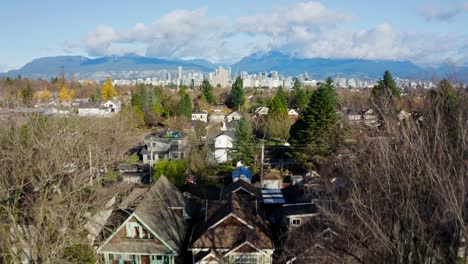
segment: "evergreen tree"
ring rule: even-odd
[[[213,91],[213,88],[208,79],[204,78],[204,79],[201,86],[202,95],[205,100],[210,104],[214,104],[215,103]]]
[[[283,141],[287,141],[289,137],[290,133],[291,121],[288,115],[288,111],[285,104],[281,99],[281,95],[277,94],[272,100],[269,106],[269,112],[264,125],[263,126],[262,131],[263,135],[271,139],[279,139]]]
[[[400,97],[400,93],[392,76],[388,70],[383,74],[383,79],[379,80],[377,86],[376,84],[372,90],[373,101],[377,109],[376,109],[380,114],[380,118],[382,119],[384,115],[395,115],[399,109],[398,105],[398,101]]]
[[[235,131],[235,139],[233,143],[233,149],[230,154],[235,162],[240,161],[244,164],[251,167],[255,165],[256,148],[255,139],[251,125],[249,121],[244,118],[240,120],[238,125]]]
[[[338,119],[337,112],[337,100],[333,84],[333,80],[329,77],[323,85],[315,92],[313,94],[307,107],[297,121],[291,128],[291,137],[293,144],[299,147],[296,153],[300,154],[295,156],[305,163],[314,159],[313,156],[318,155],[327,155],[329,152],[335,138],[335,130]],[[307,151],[305,151],[305,146],[307,145]]]
[[[279,95],[277,94],[272,100],[269,106],[269,109],[268,116],[278,116],[285,113],[287,116],[287,107],[286,109],[287,104],[282,100],[281,95]]]
[[[190,119],[192,114],[192,103],[190,97],[186,92],[181,99],[179,106],[178,112],[179,116],[184,116]]]
[[[239,77],[238,76],[235,82],[232,86],[231,92],[227,105],[232,108],[240,111],[245,102],[245,92],[243,88],[243,80]]]
[[[306,108],[310,98],[310,94],[306,92],[306,91],[302,86],[298,79],[295,79],[291,94],[290,107],[302,111]]]
[[[30,84],[29,81],[28,81],[26,85],[20,92],[22,99],[23,103],[27,106],[30,106],[32,102],[33,94],[33,92]],[[19,75],[18,79],[20,79],[22,77]]]
[[[302,89],[302,86],[299,80],[299,79],[296,78],[293,85],[293,90],[297,91],[298,90]]]
[[[277,91],[276,95],[274,95],[280,99],[283,106],[287,108],[289,104],[289,95],[287,91],[286,92],[282,86],[280,86]]]

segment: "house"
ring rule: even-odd
[[[294,120],[297,120],[299,117],[299,113],[294,109],[288,109],[288,116]]]
[[[369,125],[376,125],[377,123],[377,117],[374,113],[374,110],[369,108],[368,108],[361,110],[360,113],[362,116],[363,121],[364,119],[364,124]]]
[[[181,249],[186,235],[187,227],[187,205],[184,196],[166,177],[161,176],[155,184],[146,192],[141,200],[134,208],[116,209],[112,211],[112,213],[96,239],[97,249],[97,253],[102,255],[105,263],[111,264],[124,263],[151,264],[149,263],[174,263],[177,256],[181,253]]]
[[[211,106],[210,110],[213,112],[217,113],[218,112],[225,112],[227,109],[226,105],[222,104],[219,104]]]
[[[280,218],[275,220],[275,222],[281,225],[284,225],[290,229],[297,227],[309,221],[315,217],[320,216],[316,205],[312,201],[307,203],[283,204],[281,208],[279,208],[279,212],[274,212],[273,215]]]
[[[262,184],[262,188],[269,189],[281,189],[282,187],[283,178],[282,178],[280,170],[272,169],[267,174],[263,176]]]
[[[212,123],[221,123],[225,121],[225,114],[222,112],[215,112],[209,116],[209,121]]]
[[[362,118],[362,116],[360,112],[353,109],[344,108],[343,111],[345,114],[348,121],[348,122],[353,123],[361,122]]]
[[[254,200],[261,201],[262,197],[262,193],[261,193],[260,189],[251,184],[247,181],[243,180],[237,180],[229,185],[223,190],[221,195],[221,199],[228,199],[228,196],[233,193],[237,194],[237,195],[242,197],[247,200]]]
[[[245,181],[250,184],[250,182],[251,184],[253,179],[250,170],[244,167],[238,167],[236,170],[232,171],[231,176],[232,174],[232,181],[235,182],[241,180]]]
[[[222,131],[235,131],[237,129],[239,122],[240,121],[230,121],[232,122],[223,123]]]
[[[224,263],[228,264],[243,263],[272,263],[273,259],[274,246],[269,224],[262,216],[263,214],[258,210],[257,201],[245,199],[236,193],[230,193],[226,200],[207,201],[204,210],[204,216],[194,229],[191,238],[189,249],[193,254],[193,263],[199,264],[206,263]]]
[[[208,112],[204,110],[202,111],[192,112],[192,115],[191,120],[193,121],[197,121],[208,122]]]
[[[87,117],[109,117],[111,113],[110,109],[105,107],[101,107],[101,104],[98,102],[89,101],[91,102],[80,102],[78,106],[77,105],[78,112],[78,116]]]
[[[141,149],[140,154],[142,158],[144,164],[153,164],[162,159],[175,159],[173,160],[183,159],[187,156],[188,150],[188,143],[187,136],[178,131],[168,130],[146,135],[144,140],[145,146]]]
[[[212,150],[212,158],[218,163],[224,163],[231,159],[230,158],[229,152],[233,147],[233,143],[235,139],[235,137],[234,132],[230,131],[221,131],[223,132],[219,132],[211,133],[209,136],[209,141],[212,142],[213,149]]]
[[[268,115],[269,109],[268,107],[259,107],[255,110],[254,114],[257,116],[261,116]]]
[[[135,164],[119,164],[117,167],[117,171],[120,177],[124,182],[141,183],[148,183],[150,171],[149,170],[149,166],[147,165]]]
[[[109,109],[111,113],[112,112],[120,112],[122,108],[122,104],[121,103],[119,100],[107,100],[103,105],[104,107]]]
[[[241,114],[236,111],[235,111],[231,113],[226,116],[226,120],[227,122],[238,121],[242,119],[244,117]]]

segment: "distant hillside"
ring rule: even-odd
[[[48,79],[52,77],[57,76],[63,71],[68,74],[72,74],[80,79],[88,78],[95,79],[104,79],[107,75],[116,78],[128,78],[149,77],[154,76],[155,72],[162,69],[173,70],[177,70],[178,66],[182,66],[184,70],[196,70],[206,72],[212,71],[214,68],[211,63],[203,60],[194,60],[190,61],[176,60],[170,60],[131,55],[121,56],[104,57],[93,59],[80,56],[66,56],[48,57],[36,59],[28,63],[18,70],[13,70],[1,75],[15,77],[19,74],[26,77],[35,78],[43,78]]]
[[[338,76],[347,78],[351,77],[376,79],[381,77],[385,70],[390,70],[394,76],[405,78],[431,80],[434,76],[439,78],[447,76],[447,70],[442,67],[432,67],[422,68],[408,61],[349,59],[336,59],[314,58],[309,59],[295,58],[277,51],[272,51],[267,53],[255,53],[245,57],[231,66],[233,73],[237,72],[246,71],[252,74],[262,72],[277,71],[284,76],[295,76],[307,72],[312,78],[323,79],[329,76],[334,77]],[[91,59],[81,56],[63,56],[39,58],[28,63],[18,70],[13,70],[6,73],[0,73],[0,77],[4,76],[17,77],[20,73],[23,77],[48,79],[58,75],[63,71],[68,74],[72,74],[78,79],[93,79],[102,80],[109,76],[115,79],[133,79],[159,76],[159,70],[163,69],[176,71],[178,66],[182,66],[184,71],[191,70],[201,71],[205,73],[212,71],[222,64],[215,64],[207,60],[201,59],[186,60],[153,58],[135,55],[126,55],[124,56],[114,56]],[[468,65],[455,68],[460,79],[468,82]]]
[[[295,58],[285,54],[275,51],[265,53],[255,53],[243,58],[237,63],[232,66],[233,71],[246,71],[250,73],[254,73],[274,70],[286,75],[294,76],[306,72],[314,78],[325,78],[328,76],[356,77],[367,78],[377,78],[381,76],[386,69],[390,70],[395,76],[416,78],[423,77],[428,74],[427,71],[409,61],[370,60],[358,59],[331,59],[317,58],[307,59]]]

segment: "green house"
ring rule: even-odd
[[[165,177],[161,176],[155,184],[144,194],[142,199],[134,208],[114,210],[101,231],[98,238],[100,242],[96,253],[103,254],[105,263],[114,264],[170,264],[175,262],[175,259],[180,253],[187,229],[186,201],[178,189]]]

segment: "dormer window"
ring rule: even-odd
[[[147,239],[151,239],[151,234],[145,230],[142,226],[135,222],[128,222],[126,226],[126,234],[127,238],[134,238]]]

